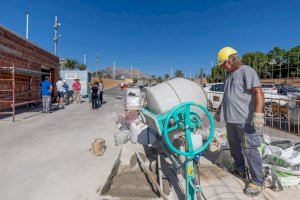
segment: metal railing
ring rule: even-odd
[[[291,99],[269,98],[265,98],[265,104],[264,108],[265,114],[265,126],[271,127],[282,131],[298,135],[300,135],[300,99]],[[218,108],[222,101],[223,93],[210,92],[206,92],[208,100],[208,107],[211,111],[215,111]]]
[[[266,126],[268,126],[284,131],[295,134],[300,135],[300,99],[284,99],[270,98],[264,98],[270,102],[266,107],[265,105],[265,122]]]

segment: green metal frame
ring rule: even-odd
[[[155,121],[156,128],[163,137],[165,142],[171,151],[177,154],[182,155],[186,157],[185,164],[186,193],[186,200],[194,200],[196,193],[203,191],[200,186],[194,186],[195,172],[195,164],[194,157],[199,154],[206,150],[213,138],[214,134],[215,126],[213,117],[205,106],[191,102],[185,102],[175,107],[169,112],[158,115],[156,115],[144,108],[142,111],[143,113]],[[195,112],[191,110],[192,106],[200,108],[205,114],[208,118],[210,123],[210,133],[208,138],[204,144],[198,149],[194,149],[191,135],[196,132],[197,129],[203,127],[202,121],[199,115]],[[169,138],[169,134],[176,130],[180,130],[185,133],[187,151],[182,151],[174,146]]]

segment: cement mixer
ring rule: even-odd
[[[209,145],[213,138],[214,130],[215,129],[214,120],[207,108],[207,97],[202,87],[193,81],[181,78],[176,78],[162,83],[153,87],[146,88],[146,94],[147,106],[141,110],[149,127],[153,129],[162,136],[163,140],[168,148],[174,153],[185,157],[184,165],[183,166],[185,173],[186,200],[201,199],[200,194],[202,190],[198,178],[195,173],[199,159],[202,153]],[[202,144],[201,131],[203,127],[203,122],[204,117],[208,118],[210,125],[210,133],[204,144]],[[184,142],[184,148],[179,148],[173,144],[173,140],[180,137]]]

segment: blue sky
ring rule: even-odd
[[[225,46],[231,46],[237,49],[241,55],[245,52],[259,50],[265,52],[277,46],[288,49],[299,44],[300,36],[300,23],[299,1],[294,0],[278,1],[258,1],[254,0],[248,1],[194,0],[115,0],[81,1],[76,0],[62,1],[32,1],[0,0],[0,24],[20,35],[25,36],[25,11],[30,12],[29,39],[33,42],[52,52],[54,51],[53,36],[54,15],[57,15],[62,24],[60,31],[61,37],[58,48],[58,55],[63,57],[74,58],[83,63],[83,54],[87,53],[87,63],[90,70],[95,70],[95,54],[99,52],[100,60],[100,68],[112,65],[114,59],[118,67],[130,68],[131,65],[151,75],[170,74],[170,67],[173,66],[173,72],[177,69],[183,70],[186,75],[199,73],[201,65],[205,68],[206,73],[210,73],[211,61],[216,61],[216,55],[219,49]]]

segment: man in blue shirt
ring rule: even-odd
[[[46,76],[44,81],[42,81],[41,85],[42,101],[43,109],[42,107],[42,112],[45,113],[49,113],[50,109],[50,105],[51,97],[52,86],[49,80],[49,78],[50,77]]]

